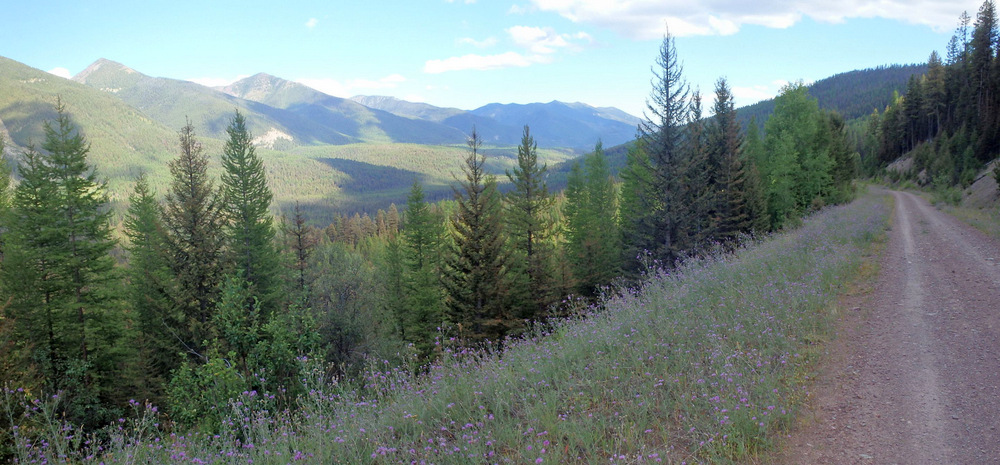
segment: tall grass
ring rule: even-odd
[[[722,463],[754,457],[774,445],[774,439],[786,429],[806,394],[810,369],[807,345],[826,337],[835,311],[835,297],[888,225],[888,198],[868,195],[848,206],[830,208],[806,220],[800,229],[752,244],[736,252],[688,262],[674,271],[651,271],[643,282],[590,308],[584,315],[508,343],[503,351],[449,349],[449,341],[442,341],[440,361],[419,376],[375,361],[358,381],[324,380],[321,369],[304,369],[306,393],[293,411],[274,411],[267,394],[248,392],[228,404],[229,419],[217,433],[173,433],[152,423],[163,421],[151,406],[136,405],[135,420],[123,420],[103,434],[107,439],[74,449],[75,431],[42,413],[51,400],[15,405],[24,394],[7,391],[9,419],[22,425],[15,433],[19,459],[25,463],[379,463]]]

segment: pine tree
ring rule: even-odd
[[[235,269],[249,284],[251,290],[262,306],[262,314],[266,318],[276,309],[280,298],[280,284],[278,280],[279,261],[274,241],[275,234],[272,217],[269,210],[273,195],[268,185],[262,159],[256,154],[251,135],[246,125],[245,117],[238,110],[227,128],[228,137],[222,158],[224,172],[222,178],[222,208],[226,221],[224,229],[228,248],[228,257]]]
[[[998,35],[995,8],[992,0],[987,0],[982,5],[977,15],[976,22],[973,29],[969,55],[970,76],[971,84],[975,97],[974,101],[977,121],[982,121],[986,115],[991,101],[991,75],[995,53],[995,46]]]
[[[674,40],[667,34],[662,42],[654,71],[653,91],[647,106],[649,113],[639,127],[639,148],[645,155],[635,156],[623,175],[624,200],[637,203],[626,207],[624,221],[626,257],[636,257],[647,254],[664,266],[671,266],[685,251],[686,244],[677,240],[684,227],[685,199],[678,197],[678,183],[683,182],[680,171],[683,164],[683,128],[686,123],[689,109],[687,99],[688,89],[682,78],[682,68],[678,61]],[[648,170],[648,174],[639,172]]]
[[[67,415],[72,421],[92,426],[105,420],[103,406],[112,403],[122,395],[114,389],[114,372],[121,360],[122,348],[119,344],[124,327],[117,301],[116,277],[110,252],[115,245],[111,232],[106,187],[86,160],[90,147],[73,123],[60,101],[56,107],[56,121],[44,124],[45,137],[41,152],[29,147],[19,168],[22,180],[15,193],[10,221],[9,247],[4,270],[15,320],[20,324],[23,336],[34,343],[48,390],[68,390]]]
[[[444,231],[442,222],[431,211],[424,199],[423,189],[419,182],[415,182],[408,197],[401,251],[404,266],[402,284],[404,295],[405,310],[400,319],[404,328],[403,336],[405,340],[414,343],[421,355],[428,356],[433,348],[434,336],[438,328],[443,326],[445,296],[441,284],[441,256]]]
[[[181,339],[187,352],[198,356],[214,333],[212,315],[223,273],[221,258],[222,254],[222,227],[223,221],[219,195],[207,175],[208,157],[203,153],[201,144],[196,140],[193,127],[189,122],[180,132],[181,154],[168,164],[172,178],[163,213],[163,221],[166,231],[167,259],[177,285],[177,292],[173,299],[184,315]]]
[[[713,107],[714,119],[709,130],[709,151],[714,173],[712,183],[716,223],[714,227],[714,238],[723,244],[731,244],[740,234],[749,233],[753,227],[753,221],[749,195],[753,193],[752,188],[748,193],[747,178],[742,151],[743,141],[733,101],[733,96],[725,79],[720,78],[716,83],[715,100]]]
[[[307,220],[299,202],[295,202],[291,223],[285,225],[284,233],[287,250],[291,251],[291,268],[294,274],[294,282],[293,287],[296,295],[294,301],[308,308],[310,302],[309,293],[310,282],[309,269],[309,261],[315,248],[319,242],[320,232],[314,227],[307,224]]]
[[[944,115],[947,106],[946,97],[946,70],[937,52],[933,50],[928,59],[928,70],[926,75],[926,79],[924,100],[925,108],[923,112],[926,116],[927,120],[925,124],[927,131],[922,137],[929,139],[934,137],[942,127]]]
[[[474,129],[468,142],[469,153],[462,168],[466,178],[461,184],[461,190],[455,189],[457,209],[451,220],[452,247],[445,260],[444,280],[447,320],[457,327],[459,337],[468,343],[477,344],[487,340],[499,342],[519,325],[505,304],[509,290],[507,284],[507,272],[501,198],[494,177],[485,173],[485,157],[480,151],[482,140]]]
[[[626,165],[620,173],[622,179],[619,216],[621,233],[622,253],[621,261],[624,269],[634,275],[643,270],[652,254],[649,248],[651,238],[645,233],[654,227],[655,212],[660,210],[658,199],[654,190],[654,177],[648,154],[644,147],[644,140],[639,137],[626,153]]]
[[[674,241],[677,251],[682,254],[694,250],[715,239],[718,225],[718,212],[716,208],[716,191],[718,163],[710,149],[708,129],[703,118],[701,91],[696,90],[691,96],[686,127],[686,135],[682,151],[678,154],[672,187],[676,202],[676,222],[678,226]]]
[[[126,249],[129,253],[128,267],[126,272],[128,301],[137,321],[135,346],[138,351],[141,379],[136,380],[146,398],[155,398],[160,396],[171,371],[178,367],[177,353],[184,349],[177,344],[176,333],[181,326],[182,316],[178,312],[172,298],[177,291],[165,252],[167,248],[161,209],[143,172],[136,180],[134,191],[129,198],[129,208],[124,221],[125,236],[129,239]]]
[[[507,233],[512,242],[513,253],[509,264],[513,272],[510,276],[512,280],[524,280],[523,284],[514,284],[511,289],[520,291],[521,295],[513,305],[518,308],[518,316],[523,319],[537,319],[557,297],[552,292],[552,272],[551,268],[552,248],[550,242],[553,224],[549,215],[553,200],[549,194],[545,180],[547,166],[539,166],[537,158],[537,145],[530,133],[529,127],[525,125],[518,153],[517,164],[512,172],[508,170],[506,174],[514,188],[506,195],[507,207]]]
[[[827,128],[826,129],[829,134],[829,146],[828,150],[832,164],[830,171],[832,190],[830,200],[834,203],[841,203],[850,201],[854,194],[852,182],[857,175],[859,168],[859,155],[852,147],[848,136],[844,119],[838,114],[833,112],[826,115]]]
[[[617,193],[603,149],[602,144],[598,141],[594,151],[584,156],[582,168],[579,162],[575,163],[569,176],[564,211],[566,219],[567,253],[578,292],[585,296],[596,296],[601,286],[608,286],[619,272],[620,234],[617,222]]]

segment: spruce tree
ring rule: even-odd
[[[676,251],[680,254],[686,254],[696,250],[715,238],[718,219],[716,200],[718,161],[713,159],[714,154],[710,149],[708,128],[703,118],[702,99],[701,92],[697,90],[691,94],[684,143],[676,158],[673,180],[671,186],[675,200],[675,222],[678,226],[673,241]]]
[[[552,272],[551,268],[552,248],[550,242],[553,224],[549,215],[553,200],[549,194],[545,180],[547,166],[537,164],[537,144],[530,134],[529,126],[525,126],[518,150],[517,164],[512,173],[509,169],[506,174],[514,188],[506,195],[507,207],[507,233],[512,243],[513,254],[509,263],[512,269],[511,281],[524,281],[511,287],[520,293],[513,304],[517,309],[519,317],[525,319],[537,319],[557,297],[552,292]]]
[[[314,227],[307,224],[307,219],[298,201],[295,202],[291,223],[285,225],[284,233],[287,250],[291,251],[291,268],[294,274],[292,287],[295,291],[296,296],[293,300],[308,308],[310,300],[309,288],[311,283],[311,278],[309,274],[309,261],[315,248],[319,244],[320,232]]]
[[[582,167],[579,162],[575,163],[569,176],[564,211],[566,221],[567,253],[577,291],[585,296],[595,296],[602,286],[607,286],[619,273],[620,233],[617,222],[617,193],[601,143],[597,142],[594,151],[584,157]]]
[[[621,230],[622,255],[621,260],[624,269],[634,276],[642,271],[644,267],[651,264],[647,262],[652,259],[651,239],[647,232],[655,227],[655,213],[661,210],[654,183],[654,176],[643,138],[638,138],[626,153],[626,165],[620,173],[622,179],[620,199],[619,219]]]
[[[129,252],[128,265],[126,272],[128,301],[137,321],[135,347],[138,351],[141,379],[137,381],[146,397],[155,398],[160,396],[172,370],[178,366],[177,353],[183,350],[175,336],[183,321],[173,301],[176,288],[166,255],[167,247],[161,208],[148,184],[146,175],[142,172],[136,180],[134,191],[129,198],[129,208],[123,224],[128,243],[125,248]]]
[[[714,118],[709,131],[709,149],[714,165],[714,208],[716,223],[714,227],[715,239],[724,244],[731,244],[740,233],[749,233],[752,229],[753,221],[749,195],[753,193],[752,189],[748,191],[747,178],[742,151],[743,142],[731,92],[725,79],[719,79],[716,84],[716,94],[713,108]]]
[[[442,327],[444,315],[444,292],[441,284],[442,248],[444,231],[442,222],[433,213],[425,201],[422,187],[419,182],[415,182],[408,197],[402,240],[403,275],[402,284],[404,296],[405,309],[401,319],[404,329],[403,336],[406,341],[414,343],[421,355],[428,356],[433,348],[434,338],[437,328]]]
[[[201,144],[196,140],[193,126],[189,122],[180,132],[181,155],[168,164],[172,178],[163,213],[163,221],[166,231],[167,260],[178,286],[174,299],[184,316],[181,338],[187,352],[200,356],[206,342],[213,337],[212,315],[223,273],[222,262],[223,220],[219,196],[207,174],[208,158],[203,152]]]
[[[26,340],[33,341],[47,389],[68,391],[67,416],[74,422],[85,422],[89,427],[105,420],[102,406],[114,402],[121,394],[114,389],[117,379],[114,375],[123,352],[119,343],[124,327],[118,303],[113,260],[109,253],[116,246],[111,233],[106,187],[87,160],[90,147],[73,123],[60,101],[56,107],[56,121],[45,123],[42,153],[29,146],[19,167],[22,179],[15,193],[10,220],[9,246],[4,269],[14,315]]]
[[[683,183],[683,136],[688,114],[688,88],[682,77],[682,68],[678,60],[673,38],[667,35],[662,42],[654,71],[653,89],[647,105],[648,113],[646,119],[639,126],[639,149],[645,153],[628,165],[623,175],[625,199],[637,202],[624,210],[626,257],[636,257],[647,254],[662,266],[671,266],[684,252],[684,242],[678,242],[678,238],[685,226],[685,211],[690,199],[681,198],[678,193],[679,183]],[[645,170],[648,174],[639,172]]]
[[[468,143],[469,153],[462,168],[466,178],[461,183],[461,190],[455,188],[456,211],[451,219],[452,246],[446,257],[443,283],[446,291],[446,315],[449,322],[455,326],[460,339],[469,344],[483,343],[487,340],[499,342],[519,325],[505,304],[508,296],[506,256],[502,214],[502,205],[495,178],[485,172],[485,157],[480,151],[482,140],[474,129]]]
[[[276,310],[280,297],[280,285],[278,281],[278,255],[274,241],[275,233],[269,208],[273,199],[273,194],[268,186],[263,161],[257,154],[244,116],[237,110],[227,129],[228,138],[222,158],[224,172],[222,178],[223,211],[226,220],[225,228],[228,250],[228,258],[237,273],[242,275],[259,301],[265,318]]]

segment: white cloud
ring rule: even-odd
[[[318,23],[319,22],[317,18],[310,18],[305,24],[305,25],[308,29],[312,29],[316,27]]]
[[[489,37],[481,41],[466,37],[467,38],[460,38],[457,42],[462,45],[470,45],[477,48],[487,48],[496,45],[497,41],[496,37]]]
[[[220,87],[227,86],[242,79],[249,77],[249,75],[240,75],[234,78],[224,78],[210,77],[194,78],[186,79],[189,81],[209,87]]]
[[[731,90],[735,101],[740,106],[752,104],[764,100],[772,98],[776,96],[779,88],[759,85],[750,87],[733,86]]]
[[[792,2],[785,0],[762,0],[750,2],[743,0],[718,0],[699,2],[688,0],[634,0],[626,2],[615,0],[530,0],[538,10],[555,12],[572,21],[592,24],[615,31],[624,36],[639,39],[654,39],[662,37],[667,27],[673,36],[714,35],[733,35],[744,25],[756,25],[774,28],[788,28],[806,16],[820,22],[837,23],[852,18],[883,18],[928,26],[937,31],[948,31],[954,28],[962,11],[967,11],[974,17],[981,0],[920,0],[904,1],[882,0],[801,0]]]
[[[72,75],[68,69],[61,67],[57,67],[48,71],[48,73],[67,79],[71,79]]]
[[[787,80],[778,79],[764,85],[742,86],[732,86],[731,89],[737,107],[748,105],[776,97],[784,88],[790,84]]]
[[[514,26],[506,30],[514,43],[521,47],[525,48],[536,54],[550,54],[559,49],[578,46],[571,41],[576,40],[591,41],[591,38],[587,33],[581,32],[574,34],[558,34],[551,28],[544,28],[525,26]]]
[[[535,63],[548,62],[546,58],[538,56],[525,56],[516,52],[507,52],[502,54],[490,55],[482,55],[472,54],[444,59],[430,60],[425,63],[424,72],[435,74],[451,71],[468,70],[489,70],[513,67],[525,67]]]
[[[526,7],[517,4],[513,4],[508,10],[507,14],[514,15],[525,15],[530,10]]]
[[[363,93],[387,89],[394,89],[400,84],[407,81],[405,77],[399,74],[394,74],[376,80],[366,79],[352,79],[344,81],[327,78],[301,78],[294,81],[329,95],[346,98]]]

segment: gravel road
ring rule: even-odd
[[[928,205],[925,201],[909,193],[893,192],[895,211],[889,238],[872,291],[849,302],[847,310],[813,390],[811,408],[784,444],[776,462],[783,464],[1000,464],[1000,245],[974,229]]]

